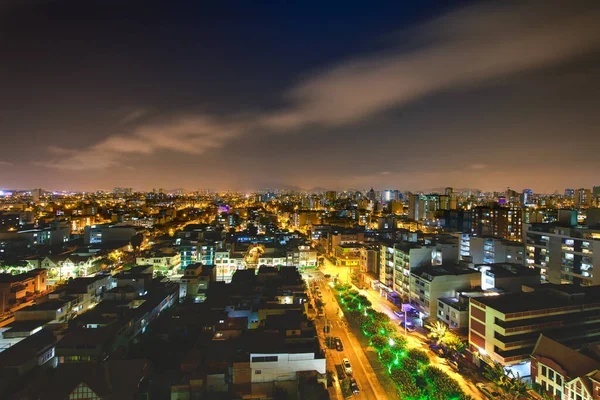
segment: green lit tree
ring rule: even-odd
[[[375,335],[371,337],[371,345],[377,349],[378,350],[380,350],[384,348],[388,343],[389,339],[386,337],[380,334],[375,334]]]

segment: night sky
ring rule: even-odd
[[[492,190],[532,188],[536,193],[600,185],[600,1],[561,1],[481,3],[441,1],[354,2],[260,1],[51,1],[0,0],[0,188],[87,190],[123,186],[138,189],[166,188],[250,190],[271,187],[390,188],[415,191],[446,186]]]

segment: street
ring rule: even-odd
[[[446,360],[440,357],[429,348],[428,341],[423,329],[407,334],[408,348],[418,348],[426,351],[431,359],[431,363],[445,372],[451,377],[457,381],[465,393],[476,399],[482,397],[481,393],[476,387],[474,382],[468,379],[448,365]],[[404,329],[399,326],[401,319],[393,311],[399,311],[395,306],[384,297],[380,296],[379,293],[371,289],[358,289],[353,284],[353,288],[361,294],[365,295],[372,304],[372,308],[378,311],[383,312],[389,316],[395,328],[400,335],[404,336]],[[350,269],[345,267],[337,267],[328,260],[324,259],[324,265],[319,268],[319,272],[330,275],[334,277],[339,274],[339,278],[343,283],[352,282],[348,275]],[[364,355],[362,348],[360,352]]]
[[[335,365],[341,365],[343,358],[348,358],[351,364],[353,372],[352,376],[356,379],[360,392],[352,397],[358,399],[387,399],[388,397],[383,389],[364,352],[357,339],[347,326],[346,320],[340,317],[341,312],[333,295],[331,288],[324,279],[318,279],[321,275],[317,273],[315,279],[322,295],[323,306],[325,316],[317,318],[316,322],[318,333],[322,343],[325,344],[325,336],[339,337],[343,343],[344,349],[342,352],[335,349],[326,349],[327,361],[327,369],[333,371],[336,378],[334,382],[336,398],[342,398],[340,384],[337,375]],[[324,334],[324,328],[327,322],[331,328],[330,333]]]

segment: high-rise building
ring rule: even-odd
[[[335,191],[328,191],[325,193],[325,197],[328,202],[335,202],[337,199],[337,192]]]
[[[564,196],[568,198],[573,198],[575,193],[575,190],[573,189],[565,189]]]
[[[478,236],[490,236],[499,237],[514,241],[522,241],[522,218],[523,212],[520,208],[512,207],[488,207],[480,206],[472,209],[472,232]]]
[[[590,189],[581,188],[576,191],[575,196],[575,204],[579,207],[590,207],[592,204],[592,193]]]
[[[31,192],[32,197],[32,201],[35,203],[39,202],[41,197],[43,194],[43,190],[41,189],[33,189]]]
[[[593,202],[595,206],[596,207],[600,208],[600,186],[595,186],[592,188],[592,192]]]
[[[426,195],[420,194],[410,194],[409,201],[409,219],[415,221],[419,221],[431,218],[433,218],[435,211],[441,209],[440,204],[440,196],[435,194]]]

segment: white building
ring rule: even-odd
[[[314,352],[300,352],[298,353],[251,353],[250,357],[251,379],[251,383],[257,383],[295,380],[298,372],[305,371],[316,371],[321,374],[326,374],[326,360],[324,357],[320,358],[316,358]]]

